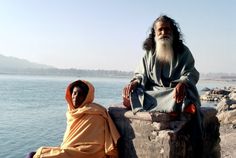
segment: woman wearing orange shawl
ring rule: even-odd
[[[79,80],[70,84],[67,88],[65,97],[68,103],[68,110],[66,114],[67,118],[67,128],[64,136],[63,141],[60,147],[43,147],[39,148],[33,158],[114,158],[118,157],[117,148],[117,141],[120,136],[117,130],[106,109],[100,105],[93,103],[94,97],[94,87],[88,82],[83,80]]]

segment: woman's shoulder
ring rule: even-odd
[[[94,109],[96,109],[102,111],[107,111],[107,109],[103,106],[97,103],[91,103],[89,106]]]

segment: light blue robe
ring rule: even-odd
[[[160,63],[157,59],[156,54],[151,51],[146,52],[141,62],[135,72],[133,80],[136,79],[139,81],[139,85],[136,89],[131,92],[131,103],[132,111],[135,113],[139,111],[148,111],[171,112],[182,112],[189,104],[193,103],[196,105],[197,111],[200,106],[199,94],[196,88],[196,84],[199,79],[199,72],[195,68],[194,63],[194,59],[189,49],[185,45],[182,52],[175,53],[175,56],[171,62],[166,64]],[[179,104],[176,103],[174,97],[174,88],[179,82],[183,82],[187,85],[186,92],[186,96],[184,99],[183,103]]]

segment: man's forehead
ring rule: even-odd
[[[171,26],[169,22],[165,21],[157,21],[155,24],[155,29],[162,28],[163,27],[167,27],[171,29]]]

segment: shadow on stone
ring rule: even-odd
[[[135,137],[135,135],[132,127],[131,126],[131,120],[130,120],[126,117],[125,116],[125,112],[127,112],[128,111],[124,108],[118,107],[109,107],[108,111],[116,126],[121,136],[121,137],[118,142],[119,157],[122,158],[138,158],[138,156],[136,154],[136,150],[133,144],[133,140]]]

